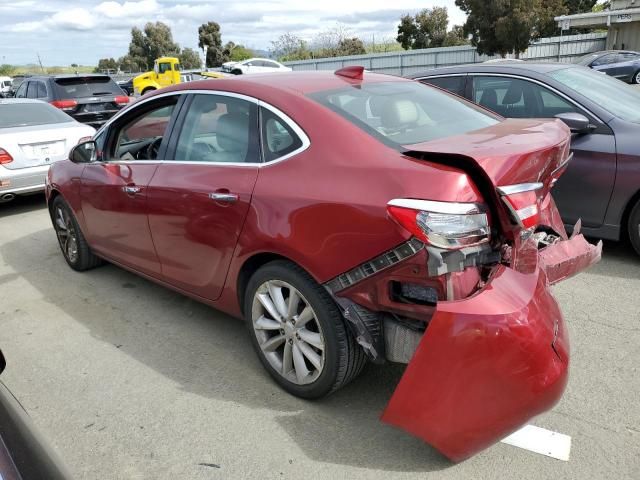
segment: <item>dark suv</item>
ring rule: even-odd
[[[31,98],[46,101],[66,112],[78,121],[98,128],[109,119],[123,107],[129,103],[129,97],[123,94],[122,89],[108,75],[55,75],[53,76],[35,76],[27,78],[23,81],[16,92],[16,98]]]

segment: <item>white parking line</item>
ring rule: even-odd
[[[527,425],[501,441],[503,443],[514,446],[557,459],[567,461],[569,460],[571,445],[571,437],[567,435],[531,425]]]

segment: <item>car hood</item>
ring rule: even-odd
[[[495,187],[526,183],[539,182],[544,184],[547,191],[551,187],[559,169],[568,158],[571,134],[567,126],[559,120],[515,119],[507,119],[492,126],[452,137],[448,137],[418,144],[406,145],[406,154],[436,160],[440,157],[450,157],[473,167],[479,167]]]

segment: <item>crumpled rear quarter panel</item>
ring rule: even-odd
[[[441,302],[381,419],[404,429],[426,441],[454,461],[460,461],[495,443],[519,428],[530,418],[552,407],[560,398],[567,382],[568,360],[568,340],[559,308],[548,289],[545,274],[539,268],[530,274],[523,274],[505,266],[498,266],[489,284],[475,296],[461,301]],[[552,347],[556,330],[563,340],[557,343],[558,355]]]

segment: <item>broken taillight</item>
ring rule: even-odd
[[[541,183],[526,183],[507,186],[498,187],[498,191],[501,195],[504,202],[508,208],[515,222],[523,228],[528,229],[534,228],[539,224],[540,218],[540,198],[539,194],[544,185]]]
[[[482,244],[488,242],[490,238],[490,228],[487,215],[482,206],[475,203],[461,203],[408,199],[394,199],[389,202],[387,206],[388,211],[392,218],[417,238],[434,246],[445,249],[455,249]]]

